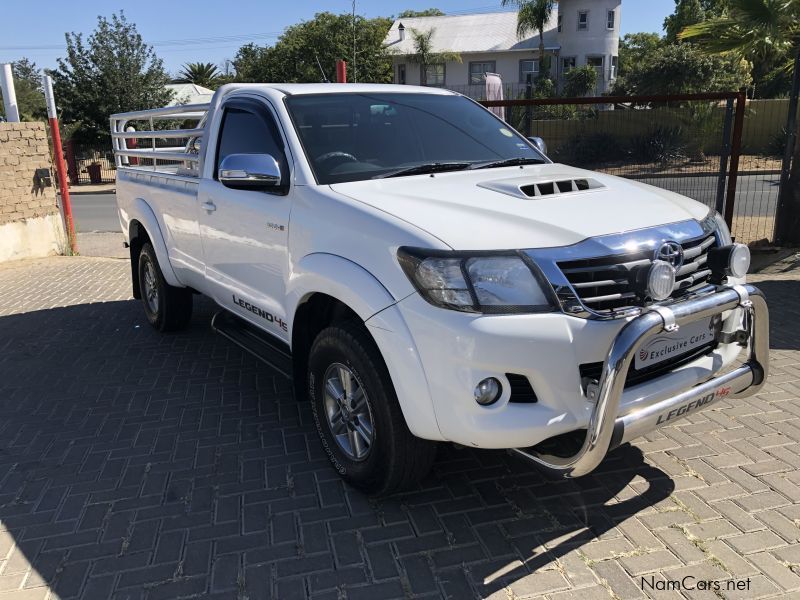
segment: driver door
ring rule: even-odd
[[[252,98],[234,98],[224,104],[216,152],[208,158],[214,160],[213,178],[203,178],[199,192],[199,217],[205,264],[206,283],[213,297],[221,306],[285,341],[289,339],[284,301],[288,267],[287,249],[289,218],[293,194],[287,147],[273,112],[266,102]],[[218,177],[220,163],[230,154],[267,154],[275,158],[281,170],[281,182],[276,186],[253,189],[233,189],[222,184]]]

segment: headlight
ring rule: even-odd
[[[703,230],[710,233],[715,232],[717,233],[719,241],[719,246],[727,246],[733,243],[732,237],[729,229],[722,215],[716,211],[712,209],[706,218],[701,223]]]
[[[554,305],[549,296],[548,288],[535,266],[527,262],[518,254],[486,255],[408,248],[399,248],[398,259],[404,271],[418,292],[430,303],[436,306],[466,312],[497,314],[524,313],[551,311]]]

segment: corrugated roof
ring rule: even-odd
[[[463,53],[537,49],[539,44],[539,33],[531,33],[521,40],[517,37],[517,12],[498,12],[452,16],[423,17],[399,19],[394,22],[385,39],[385,44],[395,52],[402,54],[411,54],[415,53],[412,30],[424,32],[434,29],[433,42],[435,52],[448,51]],[[544,38],[546,48],[551,49],[558,48],[557,31],[557,11],[553,11],[551,18],[545,30]],[[398,27],[402,24],[405,28],[405,40],[400,40]]]
[[[209,102],[214,94],[213,90],[191,83],[184,83],[182,84],[168,84],[164,87],[174,92],[173,100],[166,106],[173,106],[187,104],[200,104]]]

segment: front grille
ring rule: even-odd
[[[634,268],[651,265],[653,258],[653,249],[649,249],[625,254],[559,262],[559,267],[584,305],[591,310],[600,313],[608,313],[642,305],[630,282],[630,274]],[[683,243],[684,263],[677,273],[676,284],[672,297],[676,298],[698,289],[707,283],[711,273],[706,267],[708,250],[716,244],[716,239],[713,234]]]

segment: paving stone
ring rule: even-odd
[[[625,570],[633,576],[638,576],[643,574],[665,569],[682,566],[683,564],[677,557],[667,550],[659,550],[639,555],[623,557],[619,561]]]
[[[624,600],[640,598],[644,598],[645,595],[641,588],[634,583],[629,576],[617,562],[613,561],[604,561],[595,565],[594,569],[600,579],[605,581],[608,586],[614,593],[615,597]]]
[[[725,538],[725,542],[738,552],[745,555],[755,552],[783,547],[787,544],[783,539],[770,531],[766,530]]]
[[[524,598],[539,596],[552,592],[564,590],[570,587],[569,583],[559,571],[552,570],[548,571],[541,571],[531,574],[525,575],[516,580],[509,586],[515,597]]]
[[[800,590],[800,577],[788,566],[783,562],[778,560],[769,552],[760,552],[748,556],[748,560],[754,564],[759,571],[768,577],[782,589],[786,591],[795,591]]]

